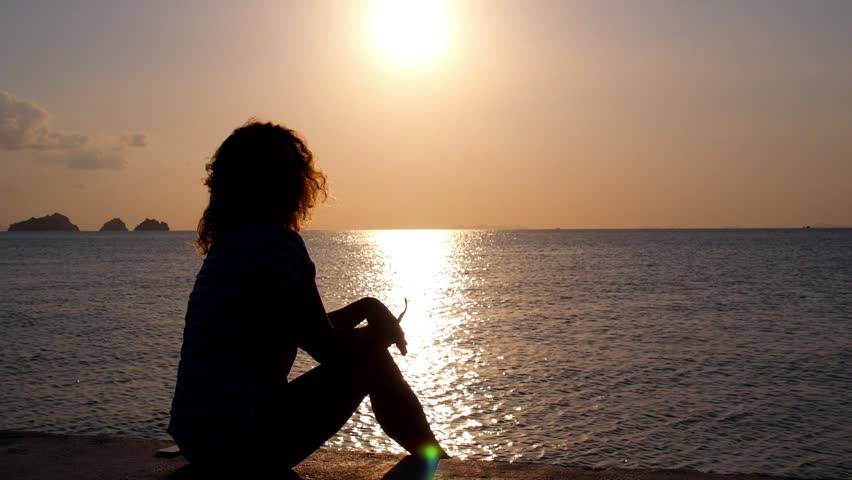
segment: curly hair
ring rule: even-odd
[[[219,147],[206,165],[208,175],[204,181],[210,194],[209,202],[198,223],[196,246],[200,253],[206,254],[217,236],[223,229],[242,223],[275,223],[298,231],[310,218],[311,209],[318,203],[328,198],[326,175],[315,164],[312,153],[298,133],[283,126],[270,123],[262,123],[252,119],[235,130]]]

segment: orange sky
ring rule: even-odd
[[[206,200],[203,164],[229,132],[251,116],[278,122],[302,132],[331,180],[333,200],[317,211],[311,228],[447,228],[485,225],[545,228],[726,227],[775,227],[814,224],[852,225],[852,2],[704,2],[692,1],[602,2],[480,0],[446,2],[448,35],[445,48],[422,62],[401,63],[375,44],[371,13],[375,2],[249,2],[246,8],[212,2],[117,2],[12,3],[0,21],[0,225],[60,211],[85,230],[96,229],[109,218],[120,217],[132,227],[147,216],[165,220],[175,229],[193,229]]]

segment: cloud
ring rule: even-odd
[[[116,151],[110,148],[86,148],[82,149],[75,149],[59,152],[53,152],[39,155],[38,159],[43,162],[61,165],[71,168],[86,170],[98,170],[103,169],[120,170],[126,167],[128,162],[123,152]]]
[[[130,147],[140,148],[148,145],[149,141],[147,134],[143,133],[129,133],[121,136],[120,139],[120,144]]]
[[[11,150],[27,149],[42,150],[76,148],[84,146],[89,142],[88,136],[77,134],[69,134],[49,129],[48,125],[49,115],[45,109],[31,102],[17,98],[6,92],[0,92],[0,147]]]
[[[37,152],[36,158],[41,161],[62,165],[71,168],[91,170],[102,169],[120,170],[127,166],[126,152],[130,149],[145,148],[149,142],[148,134],[138,132],[123,134],[115,142],[95,142],[89,136],[75,133],[68,133],[53,129],[49,124],[50,114],[46,109],[28,100],[20,99],[9,93],[0,91],[0,149],[11,150],[29,150]]]

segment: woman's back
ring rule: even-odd
[[[313,279],[314,268],[300,236],[292,230],[271,225],[245,225],[222,232],[211,247],[198,274],[187,308],[185,329],[169,431],[180,443],[230,442],[237,436],[257,431],[267,422],[276,402],[279,408],[288,373],[296,354],[296,341],[290,329],[296,320],[288,315],[294,297],[288,295],[289,287],[307,278]]]

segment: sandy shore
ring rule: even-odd
[[[30,432],[0,431],[0,478],[21,480],[40,479],[46,480],[59,479],[77,480],[90,479],[158,479],[181,480],[200,477],[187,464],[183,457],[169,458],[155,457],[155,450],[171,445],[165,441],[97,436],[56,435]],[[719,475],[680,470],[659,470],[595,469],[534,464],[446,460],[441,461],[434,478],[443,480],[504,479],[542,480],[549,479],[594,480],[778,480],[782,478],[759,475]],[[423,475],[412,471],[410,461],[401,455],[361,453],[321,449],[296,468],[294,473],[282,472],[277,478],[316,480],[377,480],[412,479],[423,480]],[[246,458],[246,466],[252,459]]]

